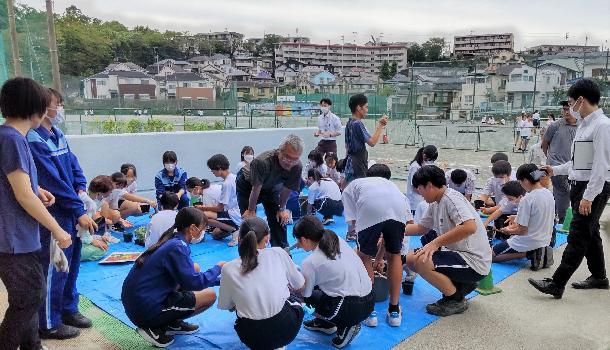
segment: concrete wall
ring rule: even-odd
[[[241,149],[246,145],[252,146],[257,155],[268,149],[276,148],[283,137],[291,133],[299,135],[305,141],[305,146],[301,162],[306,165],[308,152],[316,147],[318,139],[313,136],[315,128],[297,128],[293,129],[270,129],[230,130],[195,132],[150,133],[134,134],[102,135],[72,135],[68,136],[70,147],[78,158],[88,181],[99,175],[110,175],[114,172],[119,171],[122,163],[132,163],[136,166],[138,174],[138,188],[142,191],[154,189],[154,175],[163,168],[162,161],[162,153],[168,150],[174,150],[178,156],[178,165],[186,170],[189,176],[197,176],[201,178],[207,178],[212,181],[219,180],[212,175],[206,165],[207,160],[214,154],[221,153],[227,156],[231,164],[232,171],[239,162]],[[338,143],[340,156],[345,155],[343,136],[339,136]]]

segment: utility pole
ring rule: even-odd
[[[586,36],[585,39],[585,44],[583,50],[583,66],[582,77],[583,79],[585,75],[586,57],[586,53],[588,41],[588,36]]]
[[[61,93],[61,82],[59,68],[58,54],[56,38],[54,22],[53,5],[51,0],[46,0],[47,22],[48,26],[49,44],[49,48],[51,59],[52,68],[53,88]]]
[[[21,76],[21,63],[17,38],[13,0],[7,0],[8,13],[8,17],[9,21],[8,21],[11,40],[12,58],[13,62],[14,76]]]
[[[537,80],[538,62],[539,56],[537,56],[535,62],[535,74],[534,81],[533,96],[532,109],[532,113],[534,113],[535,109],[536,92],[537,88]],[[584,67],[583,70],[584,72]]]
[[[476,92],[477,72],[477,66],[476,55],[474,59],[473,57],[474,65],[474,71],[473,90],[473,96],[471,112],[471,119],[474,120],[474,113],[476,96]]]
[[[606,81],[608,81],[610,78],[610,72],[608,70],[609,57],[610,53],[610,48],[607,47],[606,49],[607,53],[606,57],[605,74]]]

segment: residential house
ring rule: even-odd
[[[560,76],[560,83],[558,87],[565,87],[568,82],[573,80],[581,76],[582,72],[582,60],[577,58],[556,58],[543,61],[538,63],[538,70],[543,69],[557,72]]]
[[[148,66],[146,69],[147,73],[153,75],[158,75],[163,76],[167,74],[171,74],[179,72],[190,72],[193,66],[190,62],[170,59],[164,59]]]
[[[216,54],[209,56],[196,56],[186,60],[193,65],[193,69],[200,71],[203,67],[211,65],[219,66],[231,65],[231,60],[229,56],[224,54]]]
[[[106,71],[133,71],[146,72],[146,69],[134,63],[130,62],[114,62],[110,64],[103,70]]]
[[[274,101],[277,91],[277,84],[274,82],[241,81],[236,81],[235,83],[237,95],[238,100],[246,102],[257,101]]]
[[[159,85],[160,96],[167,99],[179,99],[200,100],[215,101],[215,82],[208,76],[203,76],[196,73],[188,72],[179,72],[165,76],[156,76],[155,78]]]
[[[156,99],[158,95],[157,84],[153,76],[141,71],[133,71],[119,70],[117,71],[105,71],[84,79],[84,92],[85,98],[94,99],[103,99],[120,97],[126,99],[136,99],[143,100]]]
[[[527,65],[522,65],[521,67],[513,69],[506,85],[506,106],[511,110],[515,109],[536,108],[542,106],[552,104],[554,88],[560,86],[561,80],[561,74],[555,70],[539,68],[536,73],[536,69]],[[536,92],[534,105],[534,89]]]
[[[328,85],[332,85],[336,79],[337,79],[335,75],[334,75],[328,71],[325,70],[313,76],[310,80],[311,83],[315,86]]]

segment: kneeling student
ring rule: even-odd
[[[333,231],[325,230],[319,219],[313,216],[306,216],[297,223],[294,229],[294,236],[301,247],[307,251],[314,251],[303,261],[301,270],[305,278],[305,285],[302,291],[305,302],[316,309],[316,319],[304,322],[304,327],[309,330],[322,332],[326,334],[338,333],[332,340],[332,345],[338,348],[342,348],[348,345],[360,331],[360,323],[366,319],[374,309],[374,293],[372,293],[372,284],[367,272],[361,260],[355,252],[343,239],[338,237]]]
[[[269,228],[265,221],[257,217],[243,219],[239,232],[239,258],[229,262],[223,267],[217,308],[236,312],[237,318],[234,327],[241,341],[251,349],[276,349],[286,346],[294,340],[301,326],[304,314],[301,304],[291,297],[291,290],[300,290],[306,281],[285,250],[279,247],[265,248],[270,241]]]
[[[493,220],[496,233],[495,238],[505,240],[509,237],[501,232],[510,216],[505,212],[511,212],[513,208],[517,208],[522,198],[526,193],[526,191],[519,181],[510,181],[503,185],[501,190],[504,196],[502,200],[499,202],[498,209],[491,214],[484,222],[484,226],[488,227]]]
[[[187,323],[183,320],[205,311],[216,302],[216,293],[211,289],[207,289],[216,283],[224,262],[220,262],[206,272],[200,272],[191,259],[189,245],[191,241],[201,236],[206,226],[206,219],[202,212],[194,208],[184,208],[178,212],[174,225],[163,234],[158,242],[145,251],[137,260],[123,283],[121,297],[127,316],[138,327],[137,331],[147,341],[158,347],[168,347],[174,340],[173,335],[196,333],[200,326]]]
[[[333,223],[333,216],[341,216],[344,209],[340,190],[338,185],[332,179],[323,177],[317,169],[310,169],[308,172],[308,176],[307,183],[309,187],[308,199],[307,214],[312,214],[316,209],[323,217],[323,224],[326,225]]]
[[[536,165],[532,164],[524,164],[519,167],[517,171],[517,178],[523,187],[528,193],[520,200],[517,215],[512,224],[500,230],[511,237],[505,242],[500,243],[493,247],[494,254],[493,259],[494,262],[501,262],[516,259],[524,258],[528,252],[549,246],[552,238],[555,214],[555,203],[553,195],[550,191],[542,186],[540,179],[545,176],[543,171],[540,171]]]
[[[439,316],[447,316],[465,311],[469,307],[464,297],[475,288],[477,282],[485,277],[490,271],[492,256],[485,228],[477,212],[461,193],[446,187],[446,180],[444,172],[436,166],[424,166],[417,171],[413,178],[413,185],[430,205],[420,223],[406,226],[406,235],[419,235],[427,232],[431,229],[438,228],[438,236],[407,257],[408,266],[440,291],[444,296],[435,303],[425,306],[428,313]]]

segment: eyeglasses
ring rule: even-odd
[[[282,152],[280,152],[279,155],[279,159],[283,162],[287,164],[295,165],[299,163],[300,162],[300,158],[292,158],[288,156]]]

